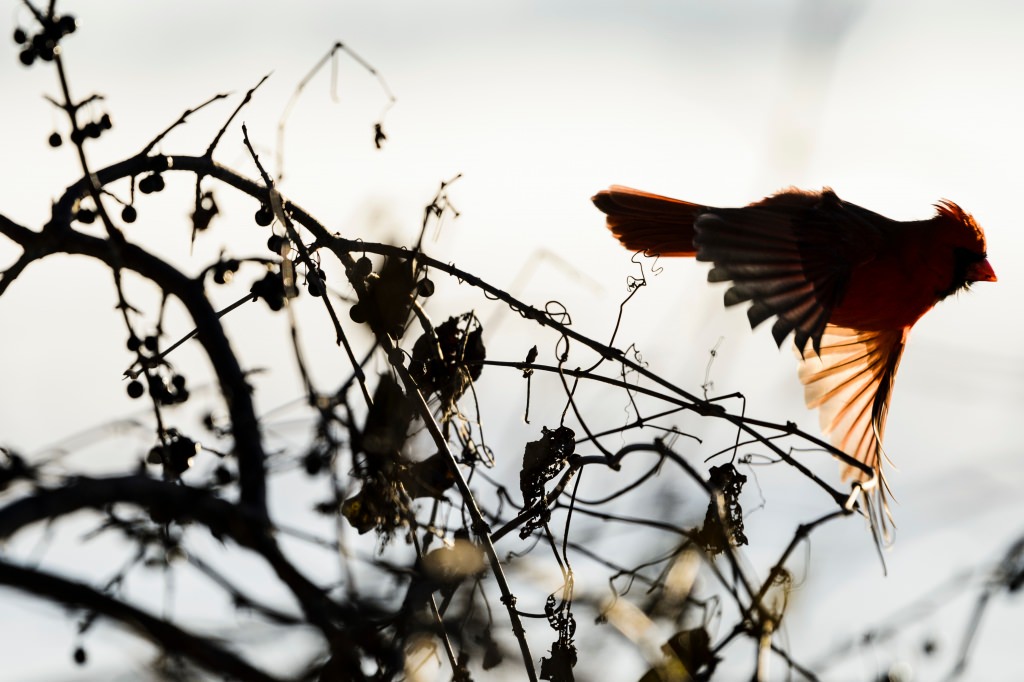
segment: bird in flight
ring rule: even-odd
[[[875,472],[873,476],[851,465],[843,466],[843,480],[854,478],[866,489],[873,489],[877,504],[868,517],[891,521],[886,501],[888,490],[883,471],[882,440],[895,376],[911,327],[938,302],[978,281],[997,281],[988,259],[984,233],[973,217],[949,200],[940,201],[932,218],[914,221],[896,221],[840,199],[830,188],[819,192],[788,189],[742,208],[714,208],[616,185],[593,196],[593,203],[607,215],[607,226],[626,248],[651,255],[691,257],[714,264],[708,275],[708,282],[732,282],[724,297],[726,307],[750,301],[747,315],[752,328],[774,317],[772,332],[778,346],[792,333],[801,360],[799,371],[808,408],[819,408],[821,427],[834,445]]]

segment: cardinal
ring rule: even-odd
[[[894,380],[911,327],[938,302],[980,281],[997,281],[987,257],[985,234],[974,218],[948,199],[937,202],[934,216],[918,221],[896,221],[841,199],[828,187],[819,192],[788,189],[741,208],[716,208],[613,185],[591,199],[607,217],[607,226],[626,248],[650,255],[692,257],[712,264],[707,281],[732,283],[723,296],[726,307],[750,301],[747,314],[752,329],[773,317],[772,333],[779,347],[792,334],[800,360],[799,377],[804,385],[806,406],[819,409],[821,426],[833,445],[868,467],[874,476],[850,465],[843,467],[843,480],[855,479],[878,500],[873,516],[881,508],[889,519],[882,442]]]

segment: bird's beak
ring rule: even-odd
[[[991,265],[986,258],[970,265],[966,272],[966,279],[970,282],[978,282],[982,281],[993,282],[997,281],[997,277]]]

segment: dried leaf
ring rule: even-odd
[[[545,494],[544,485],[558,474],[564,467],[569,457],[574,453],[575,443],[575,434],[572,429],[562,426],[553,430],[542,427],[543,434],[540,440],[527,443],[524,452],[523,467],[520,474],[520,484],[525,506],[529,508],[541,500]],[[547,521],[548,514],[546,510],[540,512],[524,525],[520,532],[521,537],[526,538],[538,527]]]

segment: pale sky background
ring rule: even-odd
[[[272,160],[277,121],[296,84],[336,40],[342,41],[377,68],[398,100],[385,117],[386,149],[374,150],[371,129],[387,102],[376,81],[346,57],[339,60],[339,103],[331,102],[328,70],[310,85],[292,116],[287,133],[285,194],[345,236],[409,243],[417,233],[422,212],[442,180],[464,174],[449,194],[461,214],[426,245],[430,254],[470,270],[537,306],[555,297],[571,309],[576,330],[602,340],[610,333],[632,266],[588,198],[613,182],[718,206],[742,205],[786,186],[831,187],[842,197],[899,220],[927,217],[938,198],[954,199],[986,228],[991,262],[1001,280],[942,303],[914,329],[897,382],[885,446],[900,469],[892,475],[898,531],[884,578],[862,522],[851,518],[815,533],[806,577],[785,624],[791,651],[800,662],[816,665],[829,650],[967,569],[991,562],[1024,530],[1019,422],[1024,396],[1020,262],[1024,262],[1019,201],[1024,153],[1024,5],[1010,1],[602,2],[138,2],[95,0],[61,4],[79,17],[80,29],[64,50],[75,96],[101,91],[116,128],[89,150],[97,168],[136,151],[184,110],[221,91],[237,98],[204,111],[159,146],[166,153],[201,153],[242,92],[273,71],[242,116],[265,162]],[[114,416],[141,416],[119,377],[129,360],[106,272],[65,258],[27,272],[0,300],[0,442],[30,454]],[[671,261],[627,309],[620,347],[635,341],[653,370],[698,393],[710,348],[723,338],[712,374],[717,392],[744,391],[750,415],[817,430],[817,416],[804,410],[792,354],[776,349],[766,326],[751,335],[742,311],[721,308],[722,289],[705,285],[706,265]],[[45,140],[60,119],[40,95],[56,93],[56,76],[46,66],[23,69],[9,35],[28,13],[11,1],[0,15],[0,90],[4,103],[0,151],[0,212],[37,229],[61,189],[78,177],[70,146],[51,151]],[[11,679],[104,679],[103,665],[126,655],[128,637],[87,638],[93,664],[72,667],[73,627],[58,611],[0,592],[11,607],[0,621],[0,651]],[[752,566],[769,566],[794,528],[825,510],[806,485],[768,472],[760,479],[769,506],[749,519]],[[229,327],[246,363],[271,369],[259,383],[261,408],[269,409],[299,395],[279,317],[268,330],[263,310],[241,309]],[[1019,601],[1001,599],[983,628],[966,679],[1020,680]],[[176,262],[186,262],[189,182],[181,180],[140,206],[140,222],[129,235]],[[880,661],[903,657],[921,680],[938,679],[949,669],[922,657],[910,636],[897,647],[868,647],[823,674],[823,679],[868,679]],[[200,238],[196,251],[208,263],[226,243],[236,255],[261,254],[266,235],[251,224],[249,203],[233,205],[225,193],[221,230]],[[485,317],[489,357],[518,361],[533,342],[510,319]],[[99,472],[116,469],[140,454],[144,439],[126,438],[81,451],[75,465]],[[967,621],[968,600],[961,599],[921,632],[937,637],[947,662]],[[481,304],[474,292],[441,282],[433,319]],[[522,439],[558,416],[542,415],[525,431],[516,412],[488,415],[491,434]],[[219,161],[253,176],[235,124],[216,153]],[[313,361],[342,376],[344,359],[327,343]],[[625,646],[624,677],[633,680],[644,670],[640,656]],[[599,661],[581,661],[581,679],[602,669]],[[815,469],[836,482],[838,471],[827,460]],[[484,375],[482,396],[504,386]],[[16,253],[0,240],[0,264]],[[198,361],[185,347],[180,362]]]

